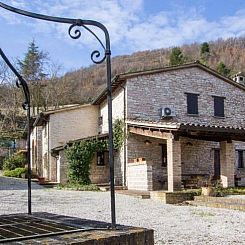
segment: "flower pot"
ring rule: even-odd
[[[201,195],[206,196],[213,196],[214,194],[214,188],[209,186],[207,187],[201,187],[202,190]]]
[[[38,183],[40,184],[44,184],[45,182],[45,177],[38,177]]]

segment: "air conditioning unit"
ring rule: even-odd
[[[172,117],[176,116],[175,109],[171,106],[165,106],[167,107],[162,107],[161,110],[161,117],[167,118],[168,117]]]

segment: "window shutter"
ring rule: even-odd
[[[195,94],[187,93],[187,114],[198,114],[198,94]]]
[[[214,116],[220,117],[224,117],[224,99],[225,98],[221,97],[214,96]]]

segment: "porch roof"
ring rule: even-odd
[[[83,138],[72,140],[71,140],[67,142],[63,145],[59,146],[56,147],[51,149],[51,154],[54,155],[58,155],[59,151],[63,150],[68,146],[72,145],[73,143],[78,142],[82,140],[98,139],[108,138],[106,137],[108,137],[108,133],[104,133],[106,134],[101,134],[93,136],[91,136]]]
[[[193,123],[166,122],[143,121],[135,120],[128,120],[127,123],[129,127],[134,128],[138,128],[146,130],[154,131],[167,132],[171,132],[174,136],[179,137],[179,136],[191,138],[196,139],[212,141],[218,141],[218,142],[227,140],[230,141],[230,140],[245,141],[245,128],[241,127],[216,125]],[[147,132],[145,136],[150,136]]]

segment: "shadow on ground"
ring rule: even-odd
[[[0,190],[27,190],[27,179],[22,179],[12,178],[0,176]],[[33,183],[32,181],[32,189],[42,189],[45,188],[41,186],[36,183]]]

